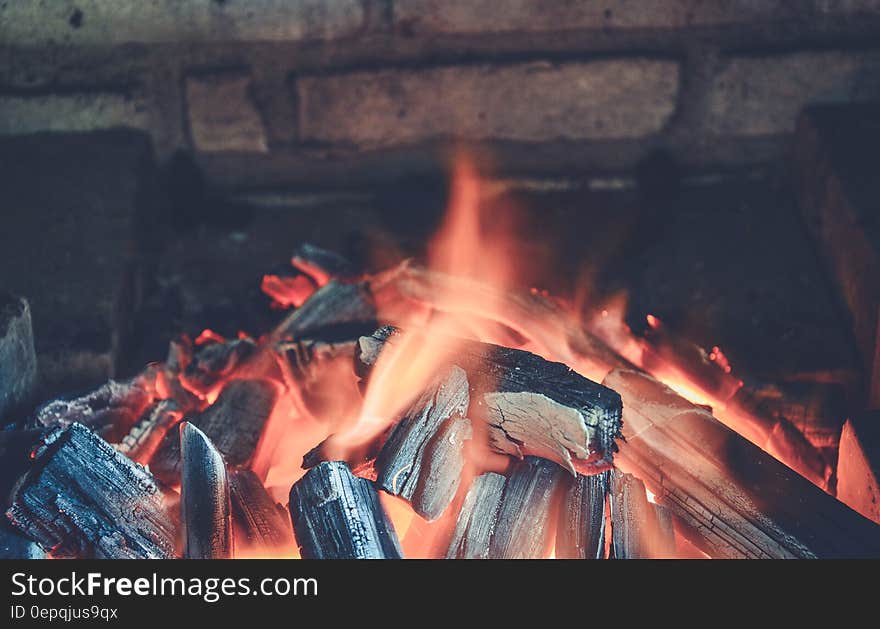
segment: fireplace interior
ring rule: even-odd
[[[0,426],[0,558],[823,558],[880,556],[880,375],[878,364],[880,164],[880,2],[604,2],[380,0],[299,0],[295,2],[66,0],[53,3],[0,2]]]

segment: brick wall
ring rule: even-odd
[[[454,142],[472,141],[489,151],[500,169],[534,174],[628,170],[652,149],[667,149],[695,170],[778,159],[787,146],[798,113],[806,104],[880,99],[880,0],[554,0],[153,0],[1,0],[0,5],[0,134],[133,127],[150,131],[160,157],[182,147],[193,150],[216,183],[231,186],[327,181],[342,186],[433,167]]]

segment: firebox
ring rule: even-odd
[[[79,0],[39,3],[12,0],[0,4],[0,188],[3,192],[0,280],[0,556],[38,558],[622,559],[685,558],[847,558],[880,556],[880,375],[878,363],[880,160],[880,2],[531,1],[301,0],[290,2]]]

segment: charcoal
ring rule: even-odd
[[[205,434],[189,422],[183,422],[179,427],[182,456],[181,511],[186,541],[183,555],[189,559],[227,559],[233,556],[233,541],[229,482],[223,458]]]

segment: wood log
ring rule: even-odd
[[[495,451],[521,458],[527,455],[539,456],[557,462],[574,474],[577,469],[593,473],[609,468],[616,448],[614,439],[620,434],[621,412],[619,396],[612,390],[590,381],[563,364],[550,362],[528,352],[478,342],[455,339],[455,363],[464,370],[471,388],[468,416],[472,421],[482,421],[488,428],[489,445]],[[375,332],[373,336],[360,338],[359,371],[366,372],[375,361],[385,344],[394,343],[399,334],[394,328],[386,327]]]
[[[603,559],[605,549],[606,497],[608,492],[609,472],[589,476],[579,475],[573,477],[567,476],[563,478],[563,488],[556,534],[555,556],[560,559]]]
[[[251,470],[235,470],[230,475],[230,489],[232,508],[234,536],[236,549],[261,550],[273,550],[292,548],[294,541],[289,512],[286,508],[273,500],[258,477]]]
[[[467,377],[463,370],[454,366],[436,382],[406,411],[385,442],[375,462],[378,486],[393,495],[397,495],[409,501],[417,513],[432,522],[443,513],[455,497],[465,463],[464,444],[473,435],[470,421],[465,416],[469,403],[469,391]]]
[[[455,528],[446,555],[446,559],[489,559],[491,537],[507,478],[500,474],[490,472],[478,476],[472,483],[459,512]]]
[[[223,455],[229,465],[239,467],[247,466],[251,462],[264,428],[274,408],[279,392],[275,384],[266,380],[232,380],[224,386],[215,403],[188,421],[205,433]],[[150,468],[159,480],[168,485],[177,485],[180,475],[180,443],[174,431],[169,431],[150,463]]]
[[[671,513],[665,508],[649,502],[644,484],[633,475],[614,470],[611,474],[611,489],[610,498],[612,517],[612,549],[613,557],[619,559],[663,559],[676,558],[675,539]]]
[[[644,374],[616,369],[603,381],[622,395],[624,410],[623,438],[615,462],[618,468],[641,479],[660,504],[670,509],[687,528],[688,539],[709,556],[731,558],[789,558],[880,557],[880,527],[835,499],[717,420],[704,408],[695,406],[664,385]]]
[[[840,444],[837,471],[837,498],[852,508],[880,525],[880,412],[872,412],[847,421],[843,428]]]
[[[175,426],[182,420],[183,414],[175,399],[166,399],[152,403],[144,412],[141,417],[128,433],[118,444],[114,444],[115,449],[137,462],[143,464],[147,464],[156,452],[169,430]]]
[[[515,466],[508,478],[492,472],[477,477],[464,500],[446,556],[450,558],[525,559],[547,558],[553,547],[555,531],[557,503],[565,471],[555,463],[535,457],[527,457]]]
[[[460,313],[500,323],[529,343],[529,347],[549,360],[562,362],[569,365],[588,377],[599,380],[613,368],[632,368],[631,364],[611,349],[600,339],[584,329],[575,313],[537,291],[526,292],[502,291],[479,281],[428,270],[407,261],[397,267],[368,279],[375,298],[380,320],[409,327],[413,321],[399,316],[401,298],[442,311]],[[509,333],[498,338],[484,339],[502,345],[514,345]],[[444,295],[455,295],[453,299],[443,299]]]
[[[183,371],[182,378],[192,389],[202,392],[206,392],[219,382],[229,378],[238,366],[255,352],[256,346],[253,340],[249,338],[231,340],[220,343],[208,343],[197,349],[192,358]]]
[[[53,400],[42,405],[35,413],[32,423],[37,427],[50,428],[65,428],[75,423],[79,423],[89,428],[108,441],[117,442],[123,438],[154,399],[155,394],[156,370],[151,368],[134,378],[124,381],[111,380],[94,390],[81,396]]]
[[[364,333],[376,326],[377,314],[367,283],[343,283],[333,280],[314,293],[301,307],[295,310],[278,325],[272,334],[275,341],[296,340],[307,338],[329,340],[350,338],[354,335]]]
[[[14,527],[59,557],[128,558],[171,558],[174,554],[174,520],[154,479],[145,469],[114,450],[112,446],[83,425],[75,423],[66,429],[53,431],[45,440],[45,445],[36,452],[34,466],[21,481],[14,493],[12,505],[5,514]]]
[[[291,257],[291,265],[312,278],[319,286],[323,286],[332,280],[348,280],[354,276],[354,268],[350,261],[336,252],[322,248],[310,243],[302,243],[294,251]]]
[[[182,422],[179,430],[182,456],[181,504],[181,517],[185,532],[185,542],[184,556],[189,559],[227,559],[233,556],[233,541],[229,482],[223,458],[205,434],[189,422]]]
[[[29,304],[25,299],[8,295],[0,295],[0,420],[20,410],[31,401],[37,382],[37,365]]]
[[[355,477],[344,462],[333,461],[322,463],[307,472],[291,489],[289,506],[294,533],[303,558],[312,559],[402,559],[402,553],[396,533],[382,506],[375,485],[367,479]]]

